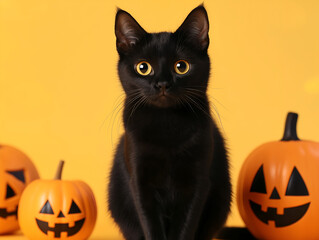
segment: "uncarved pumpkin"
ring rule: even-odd
[[[8,233],[19,229],[18,219],[17,216],[18,204],[22,193],[26,186],[32,181],[39,178],[38,172],[33,164],[29,158],[23,153],[17,149],[13,147],[4,145],[0,145],[0,213],[0,234]]]
[[[61,180],[61,174],[63,163],[61,161],[56,176],[54,180],[36,180],[26,188],[21,198],[18,214],[22,232],[30,239],[35,240],[49,240],[53,239],[74,240],[80,240],[87,239],[93,230],[96,221],[97,211],[96,202],[92,191],[88,185],[82,181],[71,181]]]
[[[247,227],[256,238],[261,239],[319,239],[319,230],[318,226],[319,218],[319,143],[309,141],[299,140],[297,135],[296,126],[298,115],[295,113],[288,113],[284,136],[281,141],[270,142],[262,145],[253,151],[248,157],[244,163],[240,172],[239,177],[237,191],[237,200],[239,211]]]

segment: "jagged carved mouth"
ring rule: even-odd
[[[18,205],[15,210],[11,212],[8,212],[6,208],[0,208],[0,218],[6,218],[10,216],[15,216],[17,218]]]
[[[281,214],[277,214],[277,208],[268,207],[266,212],[261,210],[261,205],[258,204],[250,200],[249,199],[251,209],[259,220],[260,220],[266,224],[268,224],[268,221],[274,221],[276,227],[285,227],[290,225],[296,222],[302,218],[305,214],[309,208],[310,202],[303,205],[298,206],[289,208],[284,208],[284,212],[281,216]]]
[[[75,225],[73,227],[69,227],[69,224],[67,223],[57,223],[56,222],[55,227],[52,228],[48,226],[48,222],[42,221],[38,219],[36,219],[37,224],[39,228],[43,233],[47,234],[49,230],[54,232],[54,236],[55,238],[59,238],[60,237],[62,232],[66,232],[67,234],[67,236],[72,236],[79,232],[83,225],[85,220],[85,218],[82,219],[77,221],[75,221]]]

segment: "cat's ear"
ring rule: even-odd
[[[196,8],[192,10],[182,24],[177,30],[175,33],[180,38],[194,45],[199,47],[202,50],[207,50],[209,43],[209,35],[208,37],[209,25],[208,16],[206,11],[203,5],[201,5]]]
[[[123,10],[119,9],[118,10],[116,16],[115,25],[115,29],[116,41],[117,49],[120,53],[124,53],[130,50],[132,46],[133,46],[144,37],[147,33],[137,22],[129,13]]]

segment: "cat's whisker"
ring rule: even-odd
[[[185,94],[185,98],[186,96],[195,106],[197,108],[200,110],[206,115],[210,118],[211,118],[211,115],[205,110],[203,106],[201,106],[200,101],[196,101],[196,100],[197,99],[195,95],[195,101],[192,97],[192,96]]]
[[[218,110],[216,105],[212,102],[211,103],[212,107],[214,110],[213,112],[212,110],[212,114],[215,115],[217,114],[217,118],[218,118],[220,124],[223,131],[224,132],[225,132],[222,121],[221,122],[221,117]],[[214,114],[214,112],[215,110],[216,114]]]
[[[135,105],[131,112],[130,118],[141,104],[142,105],[143,102],[145,102],[145,99],[142,95],[141,97]]]
[[[128,92],[126,98],[126,99],[130,99],[140,95],[141,93],[141,91],[140,90],[136,90],[134,91]]]
[[[205,86],[187,86],[189,87],[185,87],[185,89],[194,90],[201,91],[199,92],[206,93],[207,91],[207,87]]]
[[[125,99],[124,97],[121,101],[116,107],[113,111],[112,117],[111,120],[112,123],[111,128],[110,134],[112,146],[113,146],[113,134],[114,126],[115,122],[119,123],[121,122],[118,118],[120,111],[121,113],[124,107],[124,103]],[[110,125],[109,123],[108,131],[109,131]]]
[[[102,128],[108,118],[110,118],[109,124],[107,130],[107,132],[110,132],[111,144],[114,145],[113,142],[113,136],[114,126],[117,121],[118,125],[118,129],[119,128],[121,121],[117,120],[119,114],[124,108],[124,103],[126,98],[129,97],[134,97],[134,96],[139,94],[139,91],[133,90],[135,91],[130,91],[127,93],[123,92],[122,94],[118,96],[114,103],[115,106],[112,111],[104,120],[100,127],[100,129]],[[127,96],[125,95],[128,94]],[[111,127],[111,131],[110,129]]]
[[[100,126],[99,128],[100,132],[101,130],[105,124],[108,118],[109,119],[110,119],[108,126],[106,130],[108,132],[110,132],[111,121],[112,123],[115,115],[116,118],[117,112],[114,116],[114,113],[118,111],[118,109],[124,108],[123,107],[123,101],[125,97],[125,94],[123,93],[118,96],[113,105],[112,111],[105,117]],[[112,138],[111,141],[111,142],[113,146]],[[111,134],[109,135],[112,135],[112,131]]]
[[[184,91],[187,91],[185,92],[190,93],[199,97],[202,98],[207,96],[207,94],[206,90],[202,90],[191,88],[185,88]]]
[[[140,92],[138,96],[136,96],[132,102],[130,102],[135,104],[130,108],[132,109],[129,117],[128,120],[128,122],[136,110],[142,103],[146,101],[146,97]]]
[[[184,103],[181,98],[176,98],[176,100],[178,104],[183,106],[186,107]]]
[[[181,97],[182,102],[186,103],[187,105],[185,106],[188,106],[192,111],[195,115],[197,118],[198,116],[196,112],[193,108],[189,102],[190,101],[186,101],[188,100],[184,98],[187,96],[184,95],[182,99]]]
[[[191,95],[201,98],[203,98],[203,93],[199,93],[188,90],[186,90],[184,91]]]
[[[183,98],[178,97],[177,99],[176,97],[177,102],[183,106],[186,107],[182,99]]]
[[[206,94],[206,87],[198,87],[194,88],[190,87],[185,87],[186,90],[196,91],[202,93],[202,94]],[[202,88],[205,90],[201,90],[197,88]]]
[[[119,123],[118,124],[118,128],[121,121],[118,120],[117,122],[116,119],[117,119],[120,112],[122,112],[122,111],[124,107],[124,103],[122,103],[121,107],[119,107],[117,111],[116,112],[116,113],[112,122],[111,139],[112,145],[113,147],[113,131],[115,122]]]
[[[115,107],[115,108],[113,107],[112,110],[113,108],[112,112],[109,113],[104,119],[101,124],[99,128],[101,131],[101,129],[104,125],[107,119],[111,116],[111,119],[113,115],[115,110],[118,108],[121,103],[123,103],[123,100],[125,98],[125,94],[123,93],[119,96],[118,96],[114,103]],[[122,97],[123,99],[121,99]]]
[[[143,93],[142,95],[141,91],[137,91],[135,94],[127,97],[126,100],[127,107],[132,108],[134,108],[134,105],[136,104],[136,100],[137,102],[142,96],[143,98]]]
[[[219,100],[212,96],[210,96],[214,101],[221,105],[224,109],[229,110],[225,107],[226,106],[222,104]]]
[[[126,104],[127,102],[127,107],[131,107],[129,106],[133,104],[134,105],[136,100],[138,100],[141,96],[141,94],[138,94],[132,98],[128,98],[125,100],[127,100]]]
[[[185,91],[189,94],[196,98],[197,100],[197,97],[203,97],[201,96],[203,95],[198,93],[200,92],[204,93],[203,92],[199,90],[191,88],[185,88]],[[214,111],[212,111],[212,114],[216,116],[216,114],[221,127],[223,130],[224,131],[223,123],[222,123],[220,114],[219,113],[217,106],[212,102],[211,103],[212,107]],[[211,96],[213,100],[214,100],[218,103],[223,107],[226,109],[224,105],[220,103],[217,99]]]

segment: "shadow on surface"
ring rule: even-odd
[[[247,228],[239,227],[224,227],[219,233],[216,238],[218,239],[237,240],[256,240],[248,230]]]

